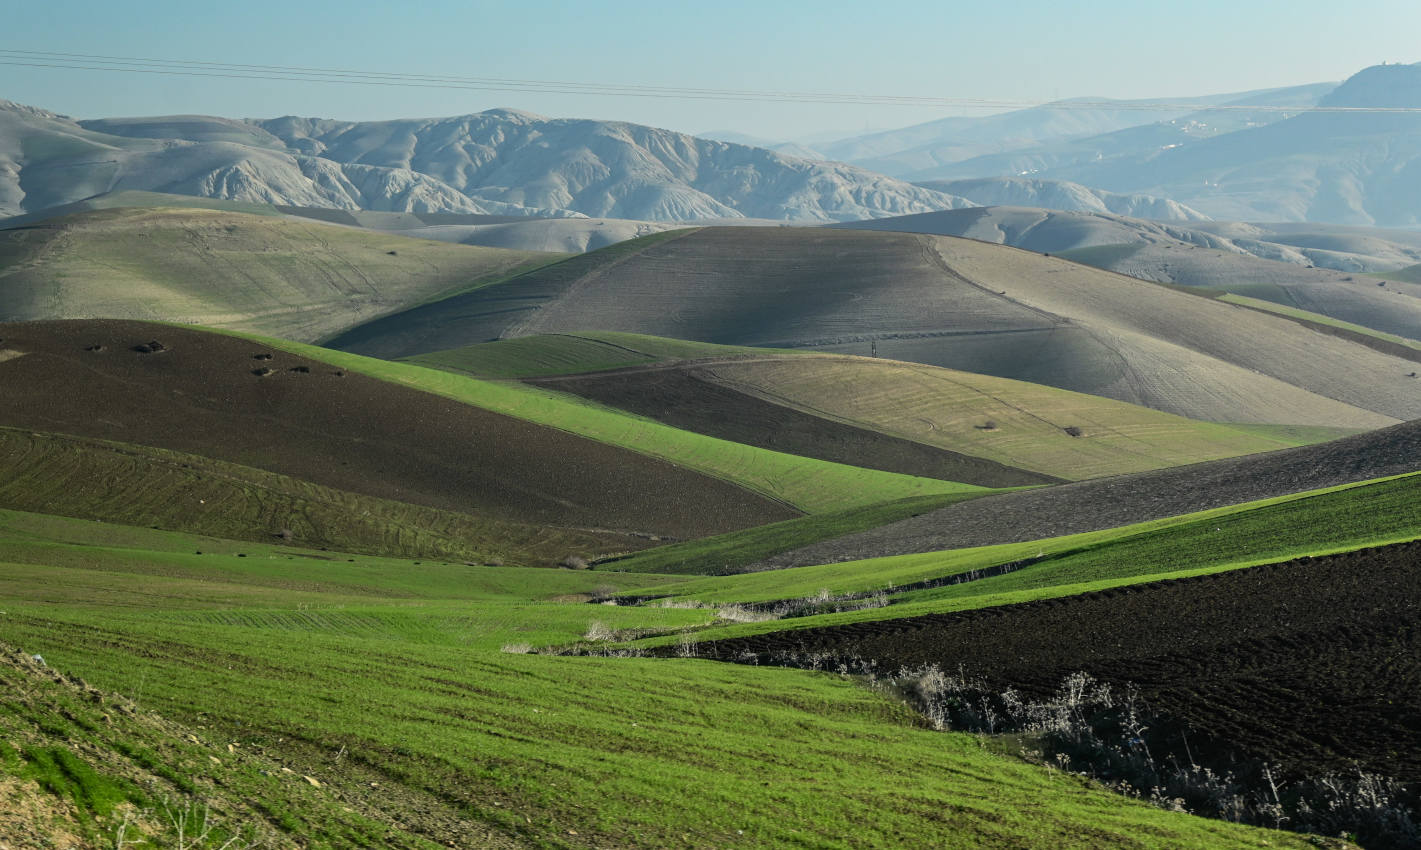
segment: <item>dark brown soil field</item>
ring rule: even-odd
[[[524,380],[531,383],[574,394],[694,432],[787,453],[875,469],[992,487],[1007,487],[1056,483],[1059,479],[830,420],[769,402],[720,384],[701,366],[631,368],[602,373]]]
[[[1421,545],[1421,541],[1187,579],[1160,582],[1061,599],[966,612],[772,634],[701,646],[727,659],[744,652],[813,651],[878,660],[883,671],[930,663],[984,677],[995,687],[1013,686],[1031,695],[1046,696],[1070,673],[1082,670],[1113,684],[1135,683],[1151,708],[1247,755],[1266,758],[1302,772],[1350,771],[1354,762],[1365,770],[1412,782],[1421,780]]]
[[[1255,500],[1414,471],[1421,467],[1421,419],[1399,425],[1316,445],[1140,473],[991,496],[952,505],[907,520],[778,555],[755,567],[767,569],[1030,540],[1109,528]]]
[[[798,516],[794,510],[722,481],[628,451],[333,367],[235,337],[143,322],[84,320],[1,325],[0,385],[4,396],[0,424],[175,449],[289,475],[344,490],[464,513],[538,524],[635,532],[677,538],[707,535]]]

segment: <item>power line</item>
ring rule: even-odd
[[[1188,101],[1083,99],[1060,101],[1031,101],[985,98],[863,94],[851,93],[725,89],[615,84],[488,77],[420,74],[333,68],[248,64],[22,50],[0,48],[0,66],[226,79],[528,93],[671,99],[847,105],[881,105],[998,110],[1045,108],[1056,110],[1112,110],[1154,112],[1238,111],[1293,114],[1305,111],[1340,113],[1421,113],[1421,107],[1319,107],[1225,103],[1211,104]]]

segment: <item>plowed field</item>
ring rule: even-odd
[[[663,537],[695,537],[798,516],[794,510],[720,480],[629,451],[320,363],[243,339],[175,327],[123,321],[68,321],[0,325],[0,384],[6,403],[0,407],[0,424],[172,449],[242,464],[357,493],[449,510],[531,523],[651,533]],[[163,350],[139,352],[156,340]]]
[[[1053,691],[1066,675],[1082,669],[1111,684],[1135,683],[1151,708],[1236,752],[1281,763],[1292,772],[1350,771],[1354,766],[1414,783],[1421,775],[1421,541],[1325,557],[1303,559],[1189,579],[1153,583],[1066,598],[982,610],[779,633],[715,643],[708,652],[731,659],[743,652],[811,651],[879,660],[881,670],[931,663],[983,677],[994,686],[1043,695]]]

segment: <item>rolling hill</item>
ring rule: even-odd
[[[242,338],[162,325],[115,321],[70,321],[0,325],[5,353],[0,372],[10,400],[0,424],[185,452],[276,473],[352,493],[509,522],[604,530],[626,535],[669,537],[695,536],[795,516],[796,510],[717,479],[633,452],[324,364]]]
[[[947,507],[896,523],[767,559],[763,566],[783,567],[1017,542],[1117,527],[1170,516],[1415,471],[1421,452],[1421,420],[1319,444],[1229,459],[994,496]]]
[[[814,457],[856,458],[856,465],[874,466],[874,452],[864,440],[872,434],[884,445],[932,447],[961,456],[1034,471],[1046,479],[1006,481],[983,465],[975,474],[965,469],[942,477],[995,486],[1042,482],[1052,477],[1075,480],[1265,451],[1338,436],[1336,432],[1290,433],[1291,429],[1245,429],[1200,422],[1125,403],[1012,380],[884,359],[693,343],[632,334],[586,333],[521,337],[411,358],[412,362],[480,377],[511,378],[588,398],[686,429]]]
[[[0,216],[35,212],[109,192],[136,190],[290,206],[385,211],[564,217],[583,215],[667,221],[750,217],[780,220],[839,221],[963,206],[966,201],[847,165],[796,159],[758,148],[700,139],[666,130],[617,122],[548,119],[506,108],[444,119],[362,122],[292,117],[245,122],[206,115],[76,120],[40,109],[0,100]]]
[[[188,116],[154,119],[102,120],[89,129],[64,115],[0,100],[0,215],[14,215],[77,202],[98,194],[130,190],[200,196],[247,202],[393,211],[434,210],[470,213],[568,215],[566,211],[538,210],[491,201],[477,202],[438,180],[412,171],[353,164],[344,165],[287,151],[259,128],[246,129],[227,119]],[[183,132],[201,140],[192,141],[166,136],[167,132]]]
[[[203,209],[138,206],[81,212],[0,230],[0,321],[96,317],[187,322],[269,333],[298,340],[317,340],[369,319],[558,259],[563,255],[450,245],[278,216]]]
[[[1172,200],[1143,194],[1123,194],[1105,191],[1065,181],[1052,181],[1018,177],[990,177],[962,180],[940,181],[923,181],[919,185],[962,196],[981,207],[1026,207],[1075,212],[1100,212],[1145,219],[1169,221],[1207,221],[1209,217],[1198,211]]]
[[[1186,133],[1165,133],[1159,125],[1079,140],[1037,151],[1018,151],[958,162],[908,177],[921,180],[1029,174],[1035,179],[1072,181],[1108,191],[1159,195],[1184,204],[1219,220],[1312,222],[1397,227],[1414,227],[1421,219],[1416,202],[1417,116],[1403,110],[1421,105],[1421,65],[1381,65],[1363,69],[1316,101],[1316,107],[1262,126],[1246,126],[1220,134],[1192,138]],[[1380,112],[1353,111],[1380,107]]]
[[[874,349],[884,357],[1006,377],[1100,395],[1209,421],[1376,427],[1421,415],[1411,362],[1303,328],[1293,322],[1053,258],[967,240],[906,234],[782,228],[711,228],[634,240],[364,325],[331,340],[331,346],[382,357],[404,357],[507,337],[601,329],[720,343],[868,354]]]
[[[1403,273],[1390,273],[1421,258],[1421,235],[1407,231],[1314,224],[1260,225],[1224,222],[1159,222],[1100,213],[1076,213],[1012,207],[988,207],[842,224],[834,227],[959,236],[1046,253],[1142,279],[1229,292],[1259,298],[1415,339],[1421,338],[1421,289]],[[1373,280],[1359,275],[1361,271],[1378,274]]]

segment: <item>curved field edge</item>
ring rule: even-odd
[[[451,301],[476,290],[502,285],[516,285],[520,278],[538,271],[570,274],[573,280],[592,271],[604,272],[654,246],[695,233],[702,228],[685,228],[656,233],[617,243],[586,253],[560,256],[549,262],[528,266],[506,274],[484,278],[476,285],[467,286],[461,290],[449,291],[415,305],[393,310],[379,317],[350,326],[321,340],[319,344],[337,348],[352,348],[381,337],[400,333],[402,326],[418,325],[422,314],[439,311],[444,302]]]
[[[348,492],[288,476],[191,454],[143,446],[0,426],[0,504],[6,508],[176,530],[225,538],[331,548],[380,555],[555,565],[570,551],[615,553],[646,546],[648,542],[630,536],[531,525],[474,516]]]
[[[575,333],[543,334],[501,340],[403,358],[399,361],[487,379],[514,379],[579,374],[625,367],[683,360],[745,356],[823,356],[808,352],[706,343],[622,332],[579,332]]]
[[[631,450],[722,479],[810,514],[870,505],[912,496],[967,492],[984,494],[995,491],[971,485],[866,469],[795,456],[694,434],[598,406],[573,397],[517,384],[496,383],[406,363],[387,361],[259,335],[219,330],[369,376],[429,392],[464,403]]]
[[[1384,350],[1402,354],[1413,360],[1421,356],[1421,341],[1385,332],[1318,313],[1266,300],[1233,293],[1219,295],[1216,300],[1239,305],[1297,320],[1306,326],[1322,326],[1349,332],[1356,337],[1389,344]],[[1396,347],[1410,349],[1415,353],[1396,352]]]
[[[834,355],[815,358],[718,364],[707,371],[724,386],[809,414],[1046,475],[1075,480],[1150,470],[1295,446],[1297,442],[1223,424],[1199,421],[1130,403],[1039,384],[914,363]],[[857,391],[847,395],[841,388],[852,381]]]
[[[927,512],[954,502],[977,497],[975,493],[955,493],[907,498],[881,504],[799,518],[701,539],[663,546],[626,556],[607,559],[596,564],[597,569],[606,571],[686,575],[716,575],[736,572],[767,557],[821,541],[883,525]]]
[[[744,575],[695,579],[665,586],[660,604],[772,606],[774,602],[823,596],[830,612],[833,599],[882,594],[880,606],[745,624],[721,624],[702,635],[708,639],[1013,604],[1171,578],[1186,577],[1421,538],[1421,517],[1413,507],[1421,496],[1421,473],[1413,473],[1215,509],[1107,530],[1027,542],[793,568]],[[976,576],[1006,563],[1015,567],[1001,575]],[[957,578],[969,579],[930,588],[922,585]],[[649,644],[669,643],[654,638]]]
[[[330,565],[297,559],[276,568],[233,558],[185,578],[106,568],[101,558],[92,571],[38,564],[19,590],[6,590],[6,641],[45,658],[47,665],[176,721],[202,725],[175,767],[204,787],[206,777],[259,794],[247,771],[253,753],[288,771],[266,767],[278,806],[292,786],[346,808],[332,823],[384,829],[381,847],[428,840],[545,847],[984,847],[1307,847],[1304,838],[1194,818],[1121,798],[1094,784],[990,752],[975,736],[933,732],[901,702],[837,676],[686,660],[577,658],[511,654],[490,648],[542,626],[549,613],[568,612],[567,622],[614,613],[623,618],[704,618],[703,611],[612,609],[554,602],[517,605],[535,585],[495,588],[452,605],[461,583],[435,570],[389,560],[384,570],[337,566],[365,576],[340,594],[282,588],[274,576],[296,584],[319,581]],[[45,733],[54,744],[73,745],[108,732],[101,720],[91,730],[72,718]],[[509,569],[500,573],[583,583],[604,576]],[[476,644],[465,641],[456,616],[492,623]],[[297,845],[321,835],[301,818],[283,822]],[[355,834],[333,837],[328,846],[363,846]],[[141,541],[183,536],[134,528]],[[389,594],[423,585],[424,592],[390,601]]]

